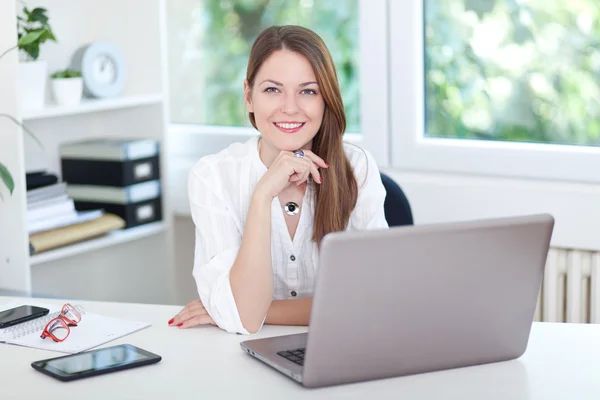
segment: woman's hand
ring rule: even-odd
[[[303,150],[304,158],[296,157],[293,152],[285,151],[281,151],[268,170],[258,183],[255,190],[268,194],[272,198],[277,197],[283,189],[285,189],[289,184],[294,183],[298,186],[307,181],[310,175],[319,185],[322,181],[318,168],[328,168],[328,164],[322,159],[309,150]]]
[[[176,326],[180,328],[187,328],[199,325],[203,325],[207,324],[216,325],[212,318],[209,316],[200,299],[189,302],[174,318],[173,318],[167,323],[171,326]]]

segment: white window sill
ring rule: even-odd
[[[243,142],[258,134],[258,131],[253,128],[244,127],[222,126],[194,125],[190,124],[170,124],[168,130],[168,153],[171,155],[187,156],[200,158],[205,155],[217,152],[234,142]],[[345,133],[344,140],[358,145],[362,144],[363,138],[361,134],[355,133]]]

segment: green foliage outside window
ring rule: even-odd
[[[600,146],[600,2],[596,0],[425,0],[426,132],[431,137],[478,139]]]

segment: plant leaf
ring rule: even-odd
[[[33,42],[27,50],[27,52],[31,58],[35,61],[39,56],[39,42]]]
[[[49,26],[45,26],[45,28],[47,31],[47,36],[48,40],[50,40],[56,42],[56,36],[55,38],[54,34]]]
[[[41,43],[44,43],[50,36],[51,34],[47,29],[43,28],[43,30],[42,34],[39,39],[40,44]]]
[[[48,22],[48,18],[45,14],[47,10],[43,8],[34,8],[29,15],[29,20],[32,22],[39,22],[43,25],[47,23]]]
[[[40,36],[46,31],[43,29],[38,29],[40,30],[35,30],[28,33],[19,40],[18,45],[22,47],[30,44],[34,42],[40,38]]]
[[[48,40],[56,41],[56,40],[51,30],[46,27],[43,28],[44,31],[40,38],[39,42],[42,43],[46,42]]]
[[[0,177],[5,186],[7,187],[11,195],[12,195],[14,188],[14,181],[8,169],[1,163],[0,164]]]

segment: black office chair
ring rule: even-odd
[[[398,184],[391,178],[383,173],[380,173],[382,181],[387,193],[384,203],[384,210],[386,219],[390,227],[394,226],[413,225],[414,223],[411,207],[408,199]]]

